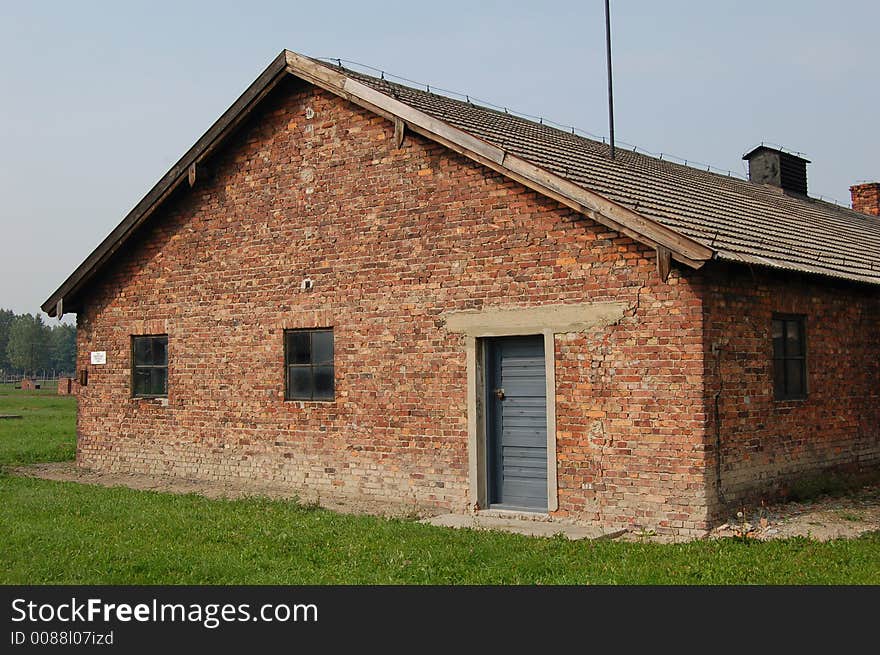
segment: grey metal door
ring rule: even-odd
[[[490,507],[533,510],[546,510],[548,505],[547,494],[547,441],[545,365],[543,335],[522,337],[508,337],[488,339],[486,343],[487,399],[487,455]]]

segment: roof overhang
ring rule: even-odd
[[[127,240],[186,179],[193,184],[200,163],[212,154],[281,80],[290,74],[384,117],[409,130],[441,144],[583,214],[593,220],[655,249],[692,268],[699,268],[715,254],[713,250],[698,242],[603,196],[578,185],[374,89],[334,68],[285,49],[280,53],[255,81],[168,172],[86,259],[42,305],[42,309],[50,316],[78,309],[77,299],[81,291]]]

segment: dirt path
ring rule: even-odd
[[[353,497],[335,496],[321,497],[316,494],[296,493],[288,487],[253,480],[207,481],[129,473],[105,473],[77,467],[73,462],[30,465],[13,469],[13,474],[59,481],[70,481],[109,487],[120,486],[141,490],[176,493],[195,493],[211,498],[240,498],[250,496],[262,496],[281,499],[297,498],[300,502],[317,504],[330,510],[351,514],[370,514],[393,517],[423,518],[435,513],[411,505]],[[778,539],[801,536],[823,541],[838,538],[854,538],[868,532],[880,530],[880,484],[871,484],[840,497],[823,497],[807,502],[777,504],[747,511],[743,516],[732,516],[729,521],[711,531],[709,537],[729,537],[745,535],[760,540]],[[629,533],[621,538],[625,540],[641,539],[647,536]]]

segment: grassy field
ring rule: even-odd
[[[21,415],[22,419],[0,419],[0,465],[21,464],[49,461],[62,461],[72,459],[75,453],[75,424],[76,398],[71,396],[58,396],[53,385],[49,388],[35,391],[15,390],[13,384],[0,384],[0,415],[7,414]]]
[[[297,503],[254,499],[229,501],[56,482],[0,475],[0,583],[169,584],[376,584],[380,583],[657,584],[880,584],[880,535],[874,534],[856,540],[819,543],[803,539],[758,543],[730,539],[671,545],[607,542],[570,542],[560,538],[539,539],[510,534],[447,530],[406,521],[343,515]],[[0,422],[0,463],[10,464],[68,457],[73,453],[73,401],[43,393],[19,393],[0,397],[0,414],[14,408],[28,419]]]

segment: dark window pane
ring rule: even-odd
[[[150,369],[137,369],[134,373],[134,395],[149,395],[151,387],[151,376]]]
[[[156,368],[149,369],[151,374],[151,389],[150,393],[153,395],[167,395],[167,368],[163,367],[158,367]]]
[[[134,338],[134,361],[135,365],[143,365],[151,363],[151,349],[150,340],[146,338]]]
[[[152,352],[152,363],[155,365],[163,366],[167,365],[167,337],[160,337],[152,339],[153,354]]]
[[[307,367],[290,366],[289,370],[288,385],[288,397],[294,399],[312,399],[312,380],[311,369]]]
[[[334,342],[332,329],[317,329],[315,330],[293,330],[285,332],[285,363],[287,367],[287,387],[286,398],[294,400],[334,400]]]
[[[314,367],[314,398],[325,400],[334,398],[334,367]]]
[[[312,358],[311,360],[313,364],[333,364],[333,333],[330,331],[316,331],[312,333]]]
[[[801,322],[798,320],[788,320],[786,323],[786,355],[791,356],[793,355],[798,356],[802,354],[802,345]]]
[[[309,332],[303,331],[297,331],[288,333],[287,355],[289,364],[309,364],[311,359],[310,346],[310,336]]]
[[[784,357],[784,322],[781,320],[773,320],[772,324],[773,356],[776,358],[780,358]]]
[[[803,360],[797,359],[790,359],[786,361],[786,368],[787,384],[786,395],[796,397],[804,395]]]
[[[773,356],[773,377],[774,395],[778,400],[791,399],[804,399],[807,395],[806,364],[806,349],[804,317],[793,317],[779,316],[772,319]]]
[[[167,365],[168,361],[167,346],[168,340],[167,336],[138,336],[132,338],[132,351],[133,355],[132,370],[132,392],[134,396],[167,396]]]
[[[785,396],[785,363],[782,359],[774,361],[774,395],[777,399]]]

